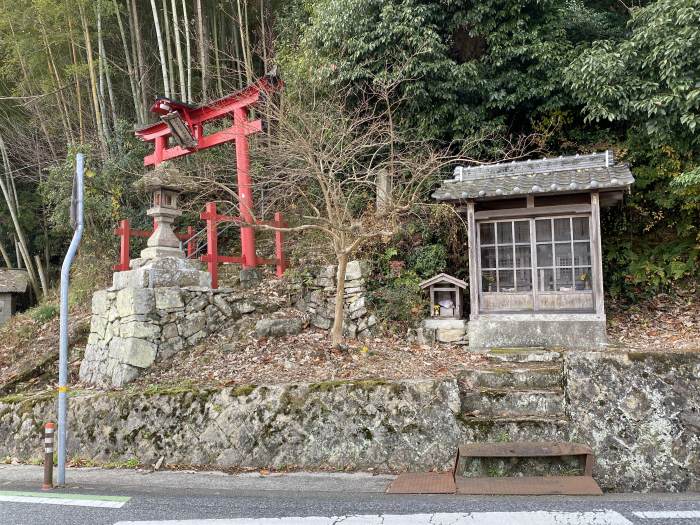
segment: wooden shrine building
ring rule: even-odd
[[[614,164],[612,151],[601,153],[469,167],[456,167],[453,180],[444,181],[433,197],[440,201],[453,203],[466,215],[469,240],[469,343],[472,348],[515,346],[558,346],[568,348],[594,348],[606,345],[604,298],[601,251],[600,208],[620,202],[635,180],[626,164]]]

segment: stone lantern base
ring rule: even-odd
[[[131,261],[132,270],[114,273],[112,288],[95,292],[92,301],[91,331],[80,370],[80,381],[103,387],[119,387],[134,380],[154,364],[170,357],[178,352],[197,345],[210,336],[235,327],[240,318],[254,314],[259,308],[269,309],[253,297],[227,288],[213,290],[210,285],[210,275],[198,267],[198,263],[179,257],[167,257],[153,260],[137,259]]]

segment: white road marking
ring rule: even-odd
[[[700,511],[694,511],[656,511],[634,512],[633,514],[638,517],[646,519],[687,519],[700,518]]]
[[[130,497],[112,496],[106,496],[79,494],[25,492],[15,491],[0,491],[0,502],[59,505],[89,507],[108,508],[113,508],[118,509],[122,507],[129,501]]]
[[[450,513],[401,515],[357,515],[337,517],[306,517],[258,518],[158,521],[122,521],[114,525],[505,525],[634,525],[628,519],[614,511],[575,512],[553,512],[545,511],[523,512],[496,512]]]

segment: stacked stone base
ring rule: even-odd
[[[367,306],[366,289],[366,278],[369,273],[368,265],[361,261],[350,261],[347,266],[345,278],[344,301],[344,336],[350,338],[364,338],[372,336],[378,321],[375,316],[369,313]],[[312,326],[326,330],[330,329],[334,321],[337,284],[337,266],[326,266],[311,274],[311,284],[306,283],[306,289],[299,299],[296,306],[310,315]]]
[[[257,306],[241,294],[229,289],[214,290],[204,287],[164,287],[160,288],[125,288],[121,290],[100,290],[93,295],[91,331],[80,370],[81,381],[104,387],[119,387],[133,380],[156,362],[166,359],[180,351],[198,344],[211,335],[217,333],[230,326],[245,315],[255,312]]]

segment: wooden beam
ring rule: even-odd
[[[478,256],[478,247],[475,214],[475,204],[473,200],[468,200],[467,206],[468,242],[469,270],[470,313],[470,319],[474,319],[478,318],[479,310],[479,293]]]
[[[529,208],[521,208],[494,210],[486,210],[475,212],[475,220],[488,220],[527,217],[536,217],[548,215],[559,215],[586,214],[591,213],[591,205],[587,204],[567,204],[563,205],[546,206]]]
[[[604,305],[604,290],[603,285],[602,262],[601,232],[600,221],[600,197],[598,192],[591,192],[591,239],[592,261],[592,281],[594,301],[594,306],[596,314],[602,316],[605,314]]]

